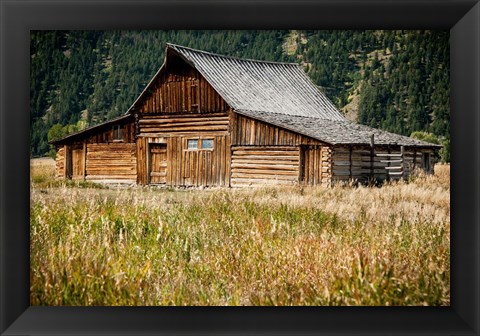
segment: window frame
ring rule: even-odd
[[[188,151],[213,151],[215,146],[215,142],[213,137],[209,137],[207,138],[186,138],[186,146],[185,150]],[[207,140],[205,141],[211,141],[212,145],[212,147],[210,148],[203,148],[203,141]],[[191,141],[196,141],[197,143],[197,147],[195,148],[190,148],[189,146],[189,142]]]

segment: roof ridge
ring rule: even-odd
[[[198,49],[197,49],[166,42],[167,47],[173,47],[173,49],[177,48],[181,48],[200,53],[208,55],[213,56],[231,59],[242,61],[247,61],[257,63],[277,64],[286,65],[291,65],[301,67],[301,65],[295,62],[285,62],[271,61],[252,59],[226,55],[222,54],[215,53]]]

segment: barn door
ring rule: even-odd
[[[152,143],[149,145],[150,151],[149,178],[149,184],[166,184],[167,166],[167,144],[158,144]]]

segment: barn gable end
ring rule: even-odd
[[[175,186],[230,186],[230,117],[231,109],[225,101],[198,71],[175,53],[167,48],[165,64],[132,107],[130,112],[135,115],[137,135],[137,182],[142,185],[153,184],[163,184]],[[157,156],[158,151],[166,153]]]

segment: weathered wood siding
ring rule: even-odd
[[[197,70],[193,68],[178,57],[173,57],[169,59],[166,68],[152,85],[144,98],[138,108],[138,113],[187,113],[210,112],[220,112],[228,110],[227,104],[223,99],[200,74]]]
[[[144,185],[152,182],[151,178],[152,168],[151,163],[152,153],[150,143],[166,143],[166,169],[165,184],[175,186],[230,186],[230,107],[202,76],[199,72],[176,56],[169,58],[164,70],[155,81],[135,109],[137,116],[136,128],[137,140],[137,167],[138,175],[137,182]],[[213,140],[213,148],[188,149],[187,143],[188,139],[197,140],[200,145],[203,140]]]
[[[60,178],[70,178],[80,180],[92,180],[108,182],[136,182],[136,177],[135,128],[133,120],[133,116],[122,120],[99,126],[64,141],[64,143],[57,144],[56,167],[56,176]]]
[[[166,144],[157,144],[152,143],[150,146],[150,153],[149,168],[150,166],[149,172],[150,184],[166,184],[167,164],[167,148]]]
[[[71,173],[71,178],[74,179],[78,180],[80,179],[84,179],[85,175],[85,144],[76,144],[71,147],[71,162],[72,166]]]
[[[433,150],[427,149],[418,149],[406,147],[404,150],[403,163],[389,162],[385,161],[400,160],[401,156],[390,157],[386,154],[392,154],[401,155],[401,150],[400,146],[375,146],[373,152],[369,146],[355,146],[338,146],[334,147],[332,158],[332,179],[335,181],[342,181],[355,180],[361,182],[365,182],[372,178],[379,180],[399,179],[403,177],[408,178],[415,169],[425,169],[422,160],[422,153],[429,153],[429,173],[433,173]],[[404,173],[403,175],[388,175],[389,168],[394,167],[402,164]]]
[[[224,111],[221,113],[195,114],[146,114],[141,116],[138,122],[138,131],[140,136],[146,136],[151,137],[158,136],[160,137],[176,135],[188,135],[200,133],[203,134],[227,134],[229,127],[229,120],[228,113]]]
[[[278,183],[303,183],[307,185],[315,185],[330,182],[331,172],[330,164],[331,152],[328,145],[310,137],[248,117],[239,114],[233,113],[231,117],[232,123],[232,143],[242,149],[240,157],[233,149],[232,170],[232,185],[254,185],[279,181]],[[248,169],[236,170],[239,162],[246,163],[250,160],[253,167],[257,162],[263,163],[263,169]],[[281,160],[276,160],[274,152],[279,152],[275,155],[283,155],[290,158],[288,168],[283,172],[285,162]],[[282,173],[277,174],[278,170]],[[274,167],[278,164],[278,168]]]
[[[136,148],[134,143],[101,143],[97,144],[87,144],[86,163],[86,180],[99,180],[115,182],[135,182],[137,177],[135,152]]]
[[[137,182],[144,185],[152,183],[148,176],[151,175],[152,168],[149,164],[151,161],[151,144],[161,141],[166,144],[166,177],[165,184],[173,186],[229,186],[230,178],[230,137],[226,134],[213,134],[205,132],[198,132],[195,136],[191,135],[174,135],[170,134],[163,137],[139,137],[137,141],[137,161],[138,177]],[[188,149],[187,140],[197,140],[199,144],[204,140],[213,140],[213,149]]]
[[[235,113],[232,114],[232,145],[243,146],[247,145],[266,146],[296,146],[301,144],[316,145],[321,145],[322,142],[300,134],[251,118]]]
[[[98,143],[121,142],[130,143],[135,142],[134,125],[133,121],[117,123],[113,125],[109,125],[102,127],[95,132],[91,132],[85,136],[87,143]],[[118,133],[121,137],[119,139]],[[117,129],[119,126],[119,132]]]
[[[138,123],[139,134],[137,142],[138,164],[138,183],[146,185],[151,182],[148,176],[151,170],[148,164],[151,155],[148,143],[162,142],[166,143],[167,153],[166,184],[174,186],[229,186],[230,175],[230,137],[228,133],[229,127],[229,114],[225,111],[221,113],[159,114],[144,114],[140,116]],[[213,140],[213,149],[200,149],[192,150],[187,148],[188,139],[196,139],[200,142],[204,140]]]
[[[300,182],[306,185],[313,185],[328,184],[331,179],[331,148],[327,146],[309,145],[311,146],[302,146],[300,156],[301,167],[300,174]]]
[[[231,187],[250,186],[255,186],[269,184],[291,184],[298,183],[299,177],[299,151],[298,147],[290,146],[236,146],[232,148],[232,174]]]

